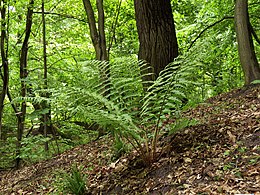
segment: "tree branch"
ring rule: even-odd
[[[117,11],[115,19],[112,24],[111,29],[112,33],[111,34],[111,38],[110,36],[108,43],[109,41],[107,52],[109,57],[110,51],[110,50],[112,47],[113,41],[115,40],[115,36],[116,28],[118,24],[118,20],[120,12],[121,4],[122,4],[122,0],[119,0],[117,8]]]
[[[214,26],[223,21],[227,19],[234,19],[234,17],[232,16],[226,16],[221,19],[208,26],[203,30],[202,30],[199,34],[195,39],[195,41],[194,39],[188,49],[189,50],[193,45],[202,35],[204,33],[209,29]]]
[[[255,31],[253,28],[253,27],[250,22],[249,25],[250,31],[257,42],[259,44],[260,44],[260,40]]]
[[[44,14],[47,15],[53,15],[65,18],[73,19],[77,20],[81,22],[85,22],[84,23],[86,22],[85,19],[82,19],[78,18],[75,16],[64,14],[57,13],[51,12],[46,12],[45,10]],[[42,12],[35,11],[35,12],[32,13],[38,14],[42,14]]]

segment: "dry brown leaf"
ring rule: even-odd
[[[236,143],[236,136],[231,133],[231,131],[227,130],[227,133],[231,142],[234,143]]]

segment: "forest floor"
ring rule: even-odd
[[[192,126],[186,128],[169,137],[165,137],[162,141],[168,143],[168,150],[160,159],[151,166],[146,168],[140,165],[135,151],[129,153],[124,155],[115,162],[110,161],[113,153],[111,148],[113,144],[112,137],[106,136],[94,142],[80,146],[56,156],[52,159],[40,162],[33,165],[23,167],[19,170],[11,170],[0,173],[0,195],[19,194],[63,194],[59,188],[64,179],[62,175],[69,170],[73,164],[81,165],[83,173],[87,175],[88,194],[202,194],[260,194],[260,85],[243,89],[238,89],[209,99],[195,108],[186,111],[183,115],[188,118],[198,120],[199,124]]]

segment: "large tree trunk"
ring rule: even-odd
[[[172,11],[171,7],[170,0],[135,0],[135,10],[136,20],[140,44],[138,58],[144,60],[150,64],[154,70],[153,71],[155,78],[147,77],[145,79],[149,80],[157,78],[159,75],[160,71],[164,69],[166,65],[173,61],[178,55],[178,47],[175,29]]]
[[[260,80],[260,67],[257,61],[256,55],[254,49],[254,48],[251,31],[250,30],[250,26],[248,10],[248,1],[246,0],[236,0],[235,9],[235,25],[237,37],[238,47],[238,49],[240,60],[241,65],[244,73],[245,79],[245,85],[249,85],[252,81],[256,80]]]

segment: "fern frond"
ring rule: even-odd
[[[89,75],[87,82],[79,85],[80,86],[84,86],[84,88],[74,86],[74,87],[65,86],[65,87],[58,89],[52,94],[52,98],[56,100],[53,103],[53,108],[57,109],[61,108],[60,104],[66,105],[64,112],[70,113],[71,117],[75,118],[78,120],[85,120],[94,122],[115,134],[134,140],[142,140],[142,134],[143,130],[138,127],[138,124],[135,119],[139,112],[139,110],[144,93],[143,89],[141,69],[146,64],[135,59],[129,58],[122,59],[116,59],[112,62],[89,61],[83,64],[86,69],[91,71],[93,75]],[[105,77],[109,78],[109,81],[102,79]],[[101,71],[108,70],[109,68],[109,73]],[[107,95],[106,91],[109,92]]]
[[[185,61],[185,57],[181,56],[178,59],[166,66],[166,68],[162,71],[157,79],[152,86],[148,89],[148,93],[144,96],[144,101],[141,112],[141,116],[144,121],[150,121],[148,122],[159,120],[163,118],[165,114],[174,115],[177,110],[179,110],[183,103],[186,98],[186,94],[187,88],[192,82],[191,78],[194,73],[195,66],[191,66]]]

